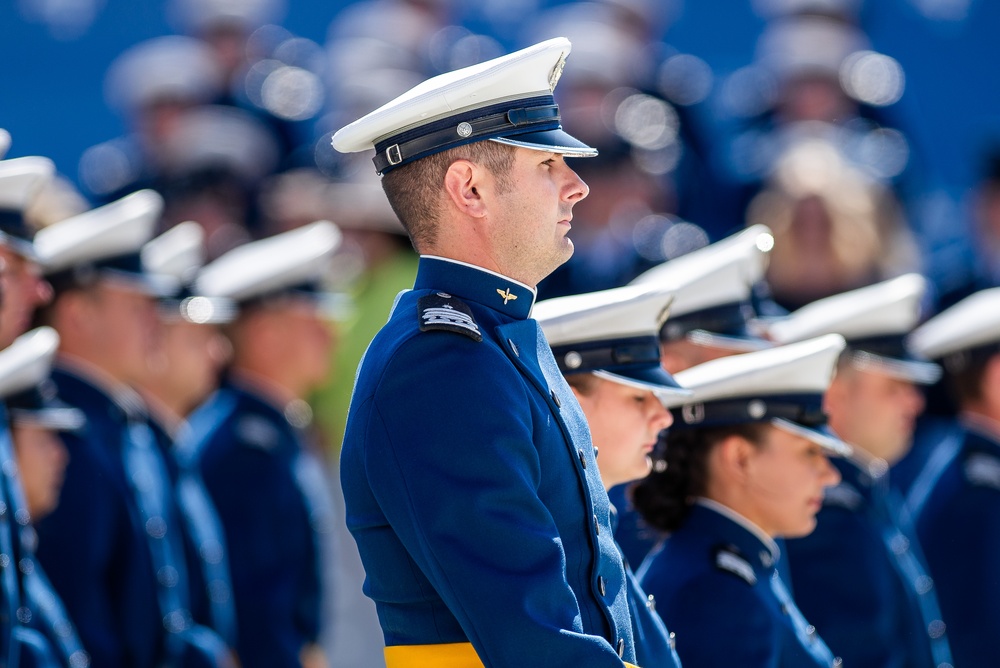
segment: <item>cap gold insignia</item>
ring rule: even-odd
[[[517,295],[510,292],[509,287],[505,290],[497,289],[497,293],[502,297],[504,301],[505,306],[509,301],[517,299]]]
[[[548,78],[550,89],[553,92],[561,76],[566,63],[566,54],[565,52],[560,55],[559,59],[551,71]]]

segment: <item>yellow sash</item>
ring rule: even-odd
[[[386,647],[384,651],[387,668],[484,668],[484,665],[476,653],[471,643],[453,643],[449,644],[415,645],[401,645]],[[626,668],[639,668],[633,664],[625,663]]]

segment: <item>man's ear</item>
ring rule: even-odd
[[[485,171],[473,162],[463,159],[454,161],[449,167],[444,178],[445,191],[451,203],[463,213],[471,217],[481,218],[486,215],[486,207],[480,192]]]

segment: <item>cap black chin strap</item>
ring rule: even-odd
[[[453,116],[391,137],[376,144],[376,153],[373,160],[377,173],[382,174],[393,168],[431,154],[476,141],[526,132],[559,129],[561,120],[558,107],[550,95],[533,98],[511,101]]]

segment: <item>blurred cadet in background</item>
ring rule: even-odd
[[[584,411],[592,436],[602,481],[606,490],[646,477],[652,468],[651,455],[659,434],[672,423],[672,415],[663,405],[664,397],[688,396],[660,366],[657,334],[673,296],[668,288],[626,287],[539,302],[532,311],[551,347],[556,361]],[[626,560],[629,607],[638,665],[679,668],[680,663],[674,648],[674,639],[656,612],[654,598],[643,592]]]
[[[221,386],[190,420],[202,474],[220,515],[228,545],[237,623],[238,647],[242,665],[248,668],[319,667],[329,663],[320,644],[330,590],[324,582],[324,564],[334,557],[329,545],[332,525],[330,489],[321,450],[310,431],[313,414],[305,398],[326,380],[332,341],[324,310],[323,282],[342,237],[336,225],[322,221],[233,249],[200,271],[194,287],[196,294],[235,301],[239,313],[226,330],[233,347],[233,357]]]
[[[229,356],[229,344],[218,327],[235,317],[235,305],[224,299],[213,299],[193,293],[192,284],[204,260],[204,233],[197,223],[187,221],[176,226],[144,245],[141,251],[142,266],[152,274],[172,279],[169,292],[157,302],[159,326],[150,357],[148,376],[136,387],[148,405],[150,426],[165,460],[180,512],[189,586],[190,610],[194,620],[216,631],[235,652],[236,645],[236,620],[226,544],[221,522],[197,466],[197,447],[193,412],[218,387],[221,371]]]
[[[831,430],[855,449],[850,457],[833,461],[841,476],[841,484],[827,490],[815,530],[807,537],[786,541],[793,588],[800,608],[846,665],[865,667],[898,665],[934,667],[953,663],[933,582],[929,575],[910,515],[904,511],[902,499],[887,481],[889,466],[898,461],[910,446],[917,417],[925,405],[918,386],[935,382],[942,374],[939,367],[913,355],[903,341],[920,319],[926,280],[918,274],[908,275],[817,301],[768,326],[768,336],[781,345],[830,333],[841,334],[848,341],[824,400]]]
[[[149,425],[147,407],[133,388],[145,381],[156,328],[155,303],[165,286],[141,266],[140,249],[152,236],[162,208],[162,199],[152,191],[140,191],[113,203],[49,226],[36,234],[35,245],[56,297],[43,311],[42,320],[56,329],[62,339],[52,377],[61,400],[86,414],[86,429],[65,437],[70,456],[60,505],[38,524],[39,556],[96,666],[232,666],[232,656],[217,634],[192,622],[179,513],[164,459]]]
[[[713,359],[768,347],[769,343],[751,331],[750,324],[757,314],[752,299],[755,287],[761,284],[773,240],[768,229],[760,225],[650,269],[635,279],[633,285],[672,290],[675,298],[670,306],[670,317],[659,330],[660,359],[662,367],[669,373],[676,373]],[[628,486],[617,486],[608,493],[618,512],[618,523],[615,534],[620,548],[631,563],[640,564],[658,539],[658,532],[650,529],[633,509]],[[662,450],[666,443],[662,437],[657,450]]]
[[[6,406],[10,422],[10,433],[17,457],[17,469],[23,490],[23,501],[34,523],[49,514],[58,504],[68,455],[58,432],[76,431],[84,425],[85,419],[81,411],[67,406],[54,398],[55,390],[48,378],[60,339],[52,328],[42,327],[22,335],[0,353],[0,396]],[[18,565],[23,605],[18,611],[18,620],[40,636],[25,638],[24,629],[14,629],[14,639],[21,644],[14,666],[84,668],[90,664],[90,660],[72,623],[41,567],[33,558],[37,538],[32,527],[24,526],[20,532],[27,540],[13,552]]]
[[[1000,649],[988,639],[989,632],[1000,620],[995,603],[999,595],[994,575],[1000,547],[1000,392],[1000,288],[992,288],[975,293],[928,320],[911,334],[910,344],[916,353],[940,362],[958,406],[958,417],[926,460],[926,466],[912,486],[907,502],[915,518],[917,529],[941,607],[943,623],[933,629],[941,633],[946,626],[956,666],[987,666],[1000,662]]]
[[[835,668],[841,663],[799,611],[777,567],[782,557],[776,538],[795,538],[812,532],[825,488],[837,484],[841,478],[827,457],[848,455],[851,448],[823,431],[822,395],[829,383],[845,340],[836,334],[795,344],[714,360],[676,374],[677,383],[694,393],[689,399],[671,399],[674,423],[667,435],[666,467],[658,467],[635,487],[635,506],[650,525],[670,535],[647,558],[638,573],[643,590],[656,597],[661,617],[677,634],[677,651],[685,668],[698,668],[725,665]]]

